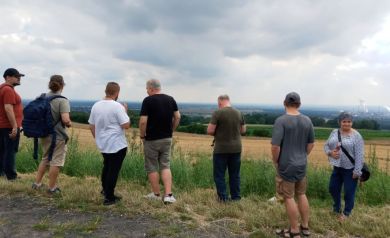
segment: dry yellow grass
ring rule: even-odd
[[[213,139],[211,136],[186,133],[179,132],[175,132],[174,135],[175,146],[185,153],[192,154],[212,154],[212,149],[211,144]],[[243,149],[242,158],[247,159],[264,159],[262,158],[271,159],[270,146],[270,138],[244,137],[242,141],[243,145]],[[88,125],[80,124],[75,123],[73,128],[69,131],[79,140],[80,149],[96,150],[95,142],[89,130]],[[389,158],[390,148],[390,141],[385,141],[367,141],[365,146],[366,158],[368,158],[369,153],[375,148],[377,158],[379,158],[379,166],[384,169],[386,165],[386,159]],[[329,165],[327,157],[323,152],[324,140],[317,140],[314,148],[309,157],[309,163],[313,166],[327,166]],[[131,135],[133,133],[138,133],[138,129],[130,129],[128,133]]]

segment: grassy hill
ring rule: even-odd
[[[211,227],[219,227],[226,230],[233,235],[253,237],[274,237],[274,229],[279,228],[286,228],[288,224],[283,204],[277,203],[271,203],[266,201],[275,194],[274,178],[275,172],[271,163],[264,160],[243,160],[241,171],[241,186],[243,199],[239,202],[220,204],[216,199],[212,175],[212,164],[209,156],[196,156],[187,154],[177,149],[173,150],[172,169],[174,181],[174,192],[179,202],[170,206],[164,206],[162,202],[145,200],[142,196],[149,192],[147,180],[143,165],[142,146],[135,141],[129,140],[129,151],[123,165],[117,190],[123,197],[123,201],[109,209],[129,217],[141,214],[148,214],[163,222],[169,221],[165,228],[154,230],[151,236],[174,237],[183,237],[182,229],[207,229]],[[378,170],[375,154],[369,160],[373,173],[372,179],[358,189],[357,194],[356,206],[351,217],[344,224],[339,224],[336,219],[336,215],[331,212],[331,199],[327,189],[330,173],[329,168],[308,168],[308,196],[311,207],[311,216],[310,227],[314,237],[387,237],[390,232],[390,177],[387,170]],[[107,209],[101,205],[100,184],[99,177],[102,166],[102,159],[100,154],[95,151],[80,150],[77,142],[73,137],[69,145],[66,163],[59,181],[61,187],[63,191],[62,196],[48,199],[45,191],[37,191],[29,189],[38,163],[31,159],[31,145],[27,143],[22,146],[17,159],[17,168],[19,172],[24,173],[19,181],[11,184],[0,178],[0,195],[15,196],[23,194],[56,204],[61,209],[88,212]],[[38,225],[44,221],[36,220]]]

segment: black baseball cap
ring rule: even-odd
[[[22,77],[26,75],[19,73],[19,71],[17,69],[13,68],[9,68],[4,72],[3,76],[5,79],[8,75],[9,76],[13,77],[11,76]]]
[[[291,92],[286,95],[285,100],[284,102],[288,104],[300,104],[301,102],[299,94],[295,92]]]

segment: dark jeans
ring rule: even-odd
[[[231,197],[232,200],[241,200],[240,193],[240,168],[241,162],[240,157],[241,153],[222,153],[220,154],[213,154],[213,168],[214,180],[216,185],[218,197],[221,201],[228,201],[228,196],[226,190],[225,175],[226,169],[228,169],[229,177],[229,185]]]
[[[127,151],[127,147],[122,149],[115,153],[102,153],[104,159],[104,163],[103,167],[101,180],[104,193],[106,199],[111,200],[115,199],[114,198],[114,192],[121,167]]]
[[[332,196],[334,202],[333,207],[333,211],[339,213],[341,212],[341,190],[344,183],[344,197],[345,205],[343,213],[344,215],[349,216],[354,206],[355,195],[358,179],[353,179],[352,177],[353,173],[353,169],[347,169],[336,167],[334,167],[331,176],[329,186],[329,191]]]
[[[17,178],[16,168],[15,163],[16,157],[16,153],[18,150],[19,143],[20,137],[20,133],[18,129],[17,135],[15,139],[10,139],[9,135],[13,129],[9,128],[1,128],[0,131],[0,175],[2,176],[6,176],[8,180],[12,180]]]

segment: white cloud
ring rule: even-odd
[[[162,81],[164,90],[172,95],[180,102],[213,102],[220,93],[229,93],[235,102],[279,104],[288,91],[298,91],[301,95],[304,104],[357,104],[359,98],[364,98],[367,104],[381,104],[390,99],[386,91],[390,86],[388,81],[390,70],[390,1],[371,2],[350,0],[344,1],[318,1],[300,0],[292,2],[279,0],[245,1],[215,0],[184,1],[176,0],[75,1],[57,2],[42,0],[27,2],[4,0],[0,6],[0,11],[8,14],[3,17],[0,26],[0,47],[2,51],[0,62],[4,70],[8,67],[15,67],[27,75],[18,90],[24,98],[31,98],[46,90],[48,78],[53,74],[63,74],[67,83],[64,94],[71,99],[100,99],[107,81],[118,81],[121,85],[121,96],[124,100],[141,101],[145,95],[145,81],[150,78],[158,78]]]

